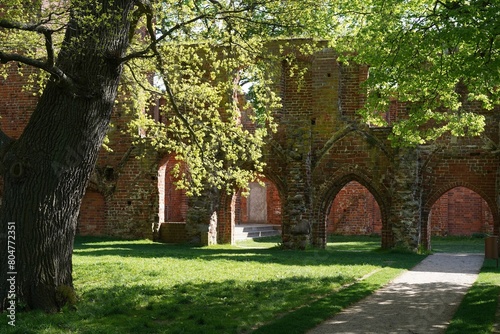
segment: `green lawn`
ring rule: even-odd
[[[484,254],[485,241],[484,238],[472,237],[451,237],[433,237],[431,241],[431,247],[433,252],[440,252],[438,253],[446,252],[457,253],[455,252],[468,253],[480,253]]]
[[[496,264],[496,260],[486,259],[477,279],[473,286],[469,289],[447,330],[446,334],[457,334],[468,333],[483,334],[492,333],[493,326],[498,305],[498,300],[500,292],[500,271]]]
[[[145,240],[137,241],[121,241],[92,238],[79,238],[76,242],[74,254],[74,282],[79,299],[76,311],[66,310],[58,314],[48,315],[38,312],[18,313],[15,328],[8,326],[6,320],[0,323],[0,333],[200,333],[201,327],[204,333],[241,333],[248,332],[262,325],[285,319],[303,306],[313,304],[327,307],[326,312],[307,320],[306,327],[321,321],[340,308],[361,298],[403,271],[419,262],[424,257],[413,254],[379,251],[380,239],[353,240],[345,239],[330,245],[326,250],[289,251],[276,248],[276,240],[263,240],[252,243],[262,248],[250,249],[251,245],[199,247],[159,244]],[[342,303],[332,306],[331,297],[343,292]],[[345,289],[341,288],[355,282],[371,272],[376,274]]]
[[[8,326],[6,320],[0,323],[0,333],[239,333],[302,333],[347,306],[371,293],[405,270],[410,268],[423,259],[422,255],[384,251],[380,250],[380,237],[345,237],[335,236],[330,238],[326,250],[311,249],[304,251],[281,250],[278,246],[279,238],[266,238],[242,242],[235,246],[222,245],[209,247],[159,244],[148,241],[122,241],[94,238],[78,238],[75,245],[74,258],[74,281],[79,300],[75,311],[67,309],[52,315],[35,312],[18,314],[15,328]],[[463,248],[481,250],[485,240],[475,240],[468,244],[468,239],[433,240],[434,246],[449,251]]]

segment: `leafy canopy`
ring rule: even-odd
[[[219,188],[245,187],[263,168],[261,148],[272,125],[271,111],[281,106],[275,89],[278,72],[277,60],[284,55],[269,53],[267,46],[271,41],[301,37],[331,41],[331,45],[338,50],[342,61],[371,65],[367,83],[367,103],[361,112],[368,122],[384,124],[380,116],[394,99],[408,103],[408,116],[393,124],[393,141],[403,145],[418,145],[449,132],[454,135],[477,134],[484,128],[484,116],[477,113],[470,101],[475,101],[488,111],[499,105],[499,7],[496,0],[411,0],[330,0],[326,1],[292,0],[167,0],[163,1],[129,0],[136,8],[130,19],[134,27],[130,34],[131,45],[126,55],[121,55],[118,61],[125,65],[122,87],[121,101],[134,116],[129,129],[138,142],[177,156],[187,167],[174,169],[182,179],[179,185],[196,194],[206,185]],[[113,17],[121,14],[109,10],[111,0],[36,1],[6,0],[0,7],[0,63],[18,61],[44,70],[32,75],[31,82],[42,87],[48,75],[65,78],[65,69],[57,67],[57,58],[70,14],[77,18],[85,30],[81,38],[99,39],[99,27],[113,21]],[[159,97],[163,98],[162,122],[155,121],[147,112],[151,100]],[[252,130],[243,129],[240,118],[241,110],[254,110],[257,126]],[[65,52],[81,53],[79,40],[65,46]],[[6,77],[8,66],[0,67],[0,75]],[[314,52],[308,45],[302,52]]]
[[[383,124],[380,114],[388,110],[391,99],[396,99],[409,104],[409,117],[393,125],[393,139],[403,145],[418,145],[434,139],[448,132],[455,136],[476,135],[483,131],[485,117],[477,112],[478,106],[490,111],[500,103],[500,12],[500,4],[495,0],[414,0],[410,1],[388,0],[345,1],[342,8],[348,13],[336,44],[337,49],[350,53],[346,58],[370,66],[367,83],[368,96],[366,105],[362,112],[368,121]]]
[[[266,53],[266,43],[275,39],[305,36],[320,38],[325,31],[327,7],[314,1],[289,1],[267,0],[236,1],[232,0],[168,0],[164,1],[128,0],[136,6],[130,18],[134,28],[130,33],[131,44],[127,54],[118,59],[125,67],[119,102],[134,116],[128,131],[135,136],[137,143],[146,144],[166,153],[174,154],[187,168],[176,167],[177,175],[182,177],[178,185],[193,193],[201,191],[204,186],[231,189],[245,187],[263,168],[261,148],[272,123],[270,111],[280,107],[279,99],[272,87],[278,69],[274,66],[279,55],[272,56]],[[37,1],[9,0],[0,9],[0,58],[1,62],[18,61],[43,69],[45,74],[33,73],[31,82],[42,87],[49,74],[64,78],[64,69],[57,66],[57,55],[61,50],[64,32],[71,14],[84,29],[80,39],[99,39],[99,28],[121,14],[111,11],[109,3],[120,0],[98,1],[77,0],[69,1]],[[147,114],[151,101],[159,98],[163,100],[162,123]],[[259,121],[254,130],[244,130],[240,118],[241,110],[245,110]],[[76,39],[64,47],[64,52],[83,53],[81,40]],[[0,73],[6,77],[8,67],[4,66]],[[250,93],[245,105],[244,92]],[[256,110],[258,114],[252,115],[250,109]]]

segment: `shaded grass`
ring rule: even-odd
[[[377,290],[401,273],[401,271],[393,268],[385,268],[362,280],[336,292],[319,299],[299,309],[289,313],[265,325],[260,327],[252,333],[259,334],[277,334],[281,333],[286,334],[304,333],[320,324],[345,308],[353,304]]]
[[[496,266],[496,260],[485,260],[484,264],[476,281],[467,293],[454,316],[446,332],[451,334],[460,333],[491,333],[495,319],[495,314],[497,309],[498,299],[500,292],[500,271]]]
[[[440,253],[444,252],[455,253],[484,253],[485,242],[485,238],[473,237],[461,237],[449,236],[447,237],[432,237],[431,244],[432,252],[436,252]]]
[[[170,245],[153,243],[149,241],[123,241],[94,238],[80,238],[76,241],[74,255],[74,281],[79,300],[76,311],[64,310],[60,313],[51,315],[35,312],[17,314],[16,328],[7,327],[7,322],[0,322],[0,333],[199,333],[202,327],[204,333],[243,333],[275,321],[291,322],[310,315],[297,313],[311,311],[317,315],[299,325],[295,324],[296,328],[307,328],[356,300],[360,299],[403,271],[419,262],[424,257],[419,255],[387,252],[379,250],[380,241],[340,239],[328,246],[326,250],[286,251],[273,246],[275,241],[267,240],[272,248],[262,249],[248,249],[231,246],[195,247],[184,245]],[[366,275],[375,272],[370,278],[341,289],[342,287],[355,282]]]

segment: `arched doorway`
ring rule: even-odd
[[[382,221],[381,212],[378,203],[375,198],[368,189],[356,181],[351,181],[346,184],[337,194],[334,199],[327,217],[327,234],[354,235],[370,235],[375,234],[380,235],[382,231]]]
[[[492,234],[494,227],[494,219],[490,208],[486,201],[477,193],[470,189],[465,187],[455,187],[445,193],[432,205],[429,216],[429,222],[431,236],[470,236],[476,234]]]
[[[159,206],[160,210],[159,214],[160,218],[160,222],[185,222],[186,215],[188,204],[188,202],[185,189],[177,189],[176,184],[177,179],[172,174],[172,170],[178,162],[173,155],[169,157],[164,159],[159,168],[158,176]]]
[[[281,199],[277,188],[273,182],[266,178],[262,178],[259,182],[251,182],[249,185],[249,192],[247,196],[243,196],[239,193],[236,200],[236,224],[264,224],[281,225]]]
[[[235,202],[235,226],[234,241],[250,238],[254,238],[266,236],[274,236],[281,235],[281,227],[282,223],[281,212],[281,200],[279,192],[275,184],[270,180],[266,178],[262,178],[257,182],[251,182],[249,185],[249,192],[247,196],[243,196],[241,192],[236,195]]]
[[[177,179],[172,174],[172,169],[180,162],[173,156],[167,156],[159,163],[158,172],[158,218],[159,224],[156,237],[159,241],[171,243],[182,243],[186,241],[186,216],[188,208],[188,200],[185,189],[177,189],[176,184]],[[186,167],[181,162],[181,169]]]

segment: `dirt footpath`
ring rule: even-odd
[[[312,334],[331,333],[351,334],[364,333],[417,333],[421,334],[434,333],[443,333],[469,287],[473,284],[482,265],[484,258],[484,254],[459,254],[437,253],[429,256],[411,270],[398,277],[389,284],[375,293],[326,321],[308,333]]]

